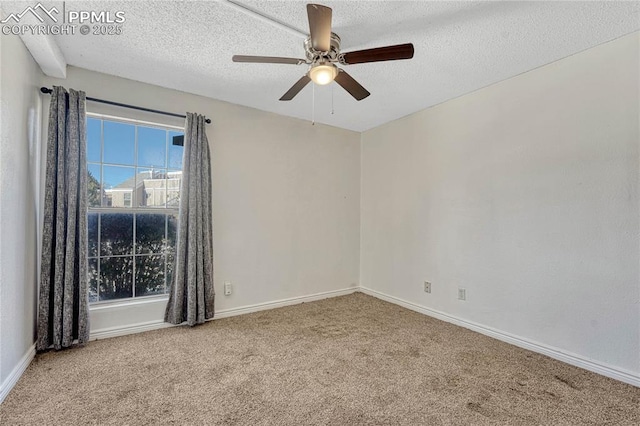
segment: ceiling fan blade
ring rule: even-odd
[[[310,31],[311,43],[313,48],[318,51],[330,51],[331,31],[332,9],[328,7],[316,4],[307,4],[307,11]]]
[[[305,75],[297,81],[279,100],[282,101],[288,101],[293,99],[311,80],[308,75]]]
[[[349,64],[354,64],[374,62],[395,60],[410,59],[414,56],[414,46],[410,43],[406,44],[397,45],[375,48],[362,50],[345,53],[341,56],[340,62],[346,65]]]
[[[371,92],[369,92],[347,73],[344,70],[340,69],[338,75],[336,76],[334,81],[342,87],[357,100],[359,101],[369,96]]]
[[[254,56],[240,55],[234,55],[232,58],[233,62],[256,63],[262,63],[285,64],[289,64],[298,65],[307,62],[303,59],[292,58],[278,57]]]

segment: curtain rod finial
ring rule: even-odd
[[[40,91],[45,94],[49,94],[52,93],[53,90],[46,87],[42,87],[41,86]]]

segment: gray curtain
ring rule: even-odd
[[[214,316],[213,260],[212,219],[211,175],[210,168],[210,151],[205,130],[205,117],[197,114],[187,113],[184,144],[183,169],[180,197],[174,277],[170,290],[170,296],[165,315],[165,322],[180,324],[186,321],[191,326],[202,323]]]
[[[87,231],[86,146],[85,93],[54,86],[51,98],[48,128],[43,234],[38,313],[37,350],[44,350],[51,347],[59,349],[71,346],[76,338],[79,344],[85,343],[89,337],[87,281]]]

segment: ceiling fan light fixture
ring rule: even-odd
[[[334,80],[338,73],[338,69],[335,65],[331,64],[319,64],[314,66],[313,66],[309,72],[309,76],[314,83],[320,85],[325,85],[330,83]]]

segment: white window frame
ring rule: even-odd
[[[105,308],[116,305],[122,306],[153,302],[164,299],[168,300],[169,295],[167,293],[143,296],[135,296],[135,257],[156,255],[158,254],[136,254],[135,251],[130,255],[99,256],[99,251],[97,256],[91,258],[98,258],[98,281],[100,277],[100,258],[133,257],[132,284],[132,297],[126,298],[88,302],[91,310]],[[131,192],[131,207],[108,207],[104,206],[87,208],[87,214],[94,213],[102,214],[106,213],[119,214],[139,214],[152,213],[156,214],[161,213],[178,215],[179,207],[137,207],[133,204],[137,201]],[[111,115],[87,112],[85,118],[94,118],[102,120],[131,124],[135,126],[153,127],[185,133],[184,127]],[[101,174],[100,184],[102,185],[102,166],[124,166],[120,164],[103,163],[103,141],[101,140],[100,160]],[[99,218],[97,239],[98,251],[100,246],[100,220]],[[132,244],[135,244],[136,236],[135,216],[134,219]],[[134,158],[137,158],[137,127],[136,128]],[[168,160],[169,150],[167,149],[165,154],[166,170],[168,170]],[[165,235],[167,235],[167,221],[165,221]],[[165,271],[164,275],[166,280],[167,267],[165,261]],[[86,165],[90,164],[96,164],[96,162],[91,162],[87,160]],[[99,294],[100,281],[97,285]],[[101,129],[101,139],[103,136],[103,129]],[[133,168],[137,170],[137,163]],[[91,257],[87,251],[87,258]]]

